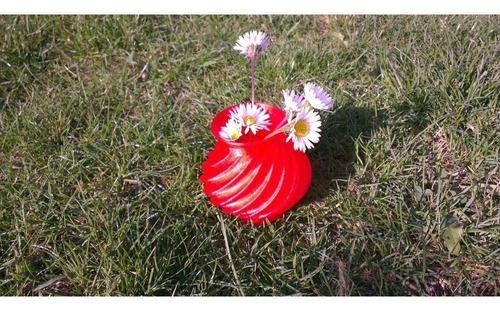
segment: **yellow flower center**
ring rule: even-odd
[[[246,125],[250,125],[255,124],[255,120],[253,116],[249,115],[247,115],[244,119],[244,121]]]
[[[304,137],[308,134],[309,130],[309,128],[307,123],[305,120],[301,119],[302,120],[298,120],[294,125],[295,134],[300,137]]]
[[[236,131],[235,131],[231,133],[230,136],[232,140],[235,140],[239,138],[240,135],[241,134]]]

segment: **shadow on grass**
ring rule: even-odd
[[[377,114],[373,108],[359,107],[355,107],[351,105],[344,105],[332,114],[328,115],[323,121],[322,133],[322,137],[316,149],[311,152],[310,158],[313,170],[313,176],[311,188],[306,197],[305,202],[320,199],[326,196],[332,191],[347,187],[348,180],[354,172],[354,166],[357,160],[356,151],[356,140],[361,139],[367,140],[371,138],[372,133],[384,125],[385,117],[385,112],[378,110]],[[364,154],[361,149],[358,149],[358,155],[361,160],[364,159]]]

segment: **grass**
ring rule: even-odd
[[[499,86],[498,17],[396,17],[192,16],[106,17],[0,16],[0,253],[0,295],[499,295],[499,274]],[[314,168],[313,185],[303,201],[274,224],[253,228],[221,213],[201,194],[200,166],[215,142],[208,129],[212,116],[226,106],[249,98],[248,64],[231,48],[238,35],[253,28],[266,29],[275,40],[268,53],[259,61],[256,74],[258,99],[279,105],[282,88],[298,87],[310,79],[328,87],[334,98],[335,110],[325,121],[321,143],[309,154]]]

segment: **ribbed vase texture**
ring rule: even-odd
[[[250,133],[245,135],[235,142],[226,141],[219,136],[219,132],[229,118],[229,112],[233,106],[227,108],[217,114],[213,119],[211,129],[216,139],[214,149],[208,153],[207,159],[202,165],[202,174],[200,178],[203,184],[203,191],[214,205],[218,207],[225,213],[256,224],[274,221],[295,205],[306,194],[311,182],[311,165],[306,153],[294,150],[292,141],[286,142],[286,135],[281,133],[264,140],[265,136],[272,132],[285,119],[285,114],[280,108],[269,105],[261,104],[270,116],[271,124],[268,131],[261,130],[255,136]]]

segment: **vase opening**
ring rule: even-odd
[[[230,117],[230,112],[237,104],[228,107],[217,114],[213,119],[211,126],[211,130],[216,139],[232,147],[247,147],[274,141],[278,136],[284,137],[284,134],[278,134],[270,138],[266,139],[266,136],[273,132],[278,126],[285,119],[286,115],[282,109],[268,104],[258,103],[257,104],[264,109],[269,116],[270,125],[267,130],[263,129],[254,134],[251,132],[244,134],[236,141],[228,141],[220,136],[220,132],[223,126],[226,124]]]

